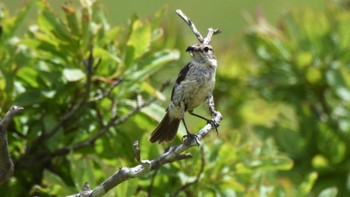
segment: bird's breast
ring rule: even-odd
[[[187,110],[191,110],[195,108],[205,102],[207,98],[211,95],[214,88],[215,80],[215,69],[206,67],[198,67],[200,68],[195,68],[189,71],[187,78],[183,83],[184,95],[184,101]]]

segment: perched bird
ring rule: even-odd
[[[171,101],[162,120],[152,133],[149,141],[152,143],[156,142],[171,141],[175,137],[181,120],[182,120],[187,133],[184,137],[191,138],[195,138],[197,144],[199,144],[195,135],[194,135],[189,132],[184,119],[184,114],[187,110],[192,115],[205,120],[213,125],[216,130],[217,125],[209,119],[194,113],[193,112],[194,109],[206,101],[211,97],[214,88],[217,63],[212,47],[208,44],[199,43],[188,47],[186,50],[192,57],[192,61],[188,63],[185,67],[183,67],[178,76],[172,91]]]

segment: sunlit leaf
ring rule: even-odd
[[[298,194],[302,196],[304,196],[310,193],[310,192],[316,181],[318,177],[318,173],[314,172],[311,172],[311,173],[307,175],[305,180],[304,181],[299,187]]]
[[[152,55],[152,56],[147,58],[143,64],[145,64],[140,70],[136,71],[135,71],[129,74],[129,72],[131,72],[131,70],[127,71],[128,77],[130,77],[130,81],[131,80],[143,81],[144,80],[153,74],[168,62],[170,61],[177,60],[179,57],[179,51],[177,50],[165,50],[163,51],[157,52]]]
[[[21,12],[17,13],[16,17],[7,22],[10,24],[6,24],[6,31],[4,31],[2,36],[6,37],[8,38],[13,37],[17,30],[21,27],[21,23],[27,18],[28,14],[31,9],[33,2],[34,1],[28,1],[26,6],[23,6],[20,11]],[[2,25],[4,25],[3,23]]]
[[[68,25],[69,29],[70,27],[70,32],[74,34],[75,35],[79,35],[80,33],[79,25],[77,17],[75,8],[67,4],[64,4],[62,7],[65,13]]]
[[[27,86],[30,86],[34,88],[38,88],[39,86],[38,80],[37,79],[39,76],[37,70],[35,70],[32,68],[27,67],[23,67],[23,68],[19,70],[18,75],[18,77],[22,80],[24,80],[21,82]]]
[[[65,68],[64,70],[63,68],[63,75],[67,81],[72,82],[80,80],[85,77],[85,73],[82,70],[78,69],[69,68]]]
[[[327,188],[323,190],[319,193],[318,197],[334,197],[338,196],[338,189],[335,187],[329,187],[331,188]]]
[[[121,32],[121,28],[119,27],[115,27],[113,28],[106,33],[103,37],[103,43],[107,43],[105,44],[112,42],[114,42],[116,38],[119,34]]]
[[[105,49],[97,47],[95,47],[93,52],[94,52],[95,57],[98,57],[104,60],[108,59],[114,61],[114,62],[122,64],[123,63],[119,57],[115,56],[115,54],[112,54],[105,50]]]
[[[142,23],[140,20],[136,20],[132,25],[132,31],[129,39],[127,43],[127,45],[133,49],[133,55],[134,59],[136,59],[143,55],[143,54],[149,50],[151,38],[151,28],[150,24],[146,23]]]
[[[162,93],[145,81],[142,81],[140,85],[143,89],[144,90],[149,93],[149,94],[162,101],[165,101],[166,99],[166,98]]]
[[[48,170],[44,170],[43,176],[44,180],[43,180],[46,185],[49,185],[49,190],[48,192],[52,194],[65,196],[71,194],[76,193],[76,191],[74,188],[70,187],[57,175],[53,173]]]
[[[42,14],[39,16],[38,21],[39,26],[45,31],[50,32],[58,38],[62,40],[63,41],[68,42],[72,40],[71,35],[69,32],[61,19],[53,14],[49,9],[45,8],[42,10]]]
[[[322,155],[317,155],[313,158],[312,163],[313,167],[316,169],[321,169],[328,168],[329,166],[329,161]]]

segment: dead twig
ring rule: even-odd
[[[55,151],[52,155],[56,156],[68,154],[70,151],[74,151],[79,149],[93,145],[96,141],[98,139],[106,133],[107,133],[109,129],[113,126],[113,127],[117,127],[125,122],[137,113],[143,108],[148,106],[152,103],[156,101],[156,97],[154,97],[147,100],[149,101],[138,103],[134,109],[124,116],[118,117],[117,113],[113,113],[111,118],[106,125],[104,125],[100,131],[88,139],[71,146],[67,147],[64,147]],[[160,89],[160,91],[162,91],[170,84],[167,82],[165,83],[164,83]],[[113,111],[115,111],[116,106],[114,101],[113,103],[112,110]]]
[[[188,24],[192,31],[195,35],[200,43],[207,44],[209,44],[213,35],[215,35],[220,33],[222,32],[218,29],[209,28],[207,36],[204,39],[203,37],[197,29],[192,21],[179,9],[175,11],[177,12],[176,13]]]
[[[18,106],[12,106],[1,121],[0,122],[0,185],[1,185],[5,182],[12,176],[14,169],[14,165],[11,159],[11,157],[8,148],[7,128],[9,124],[14,116],[15,115],[22,110],[23,110],[23,108]]]

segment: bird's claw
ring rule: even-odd
[[[217,128],[219,127],[219,123],[213,119],[209,119],[208,118],[207,123],[211,124],[212,128],[213,126],[218,136],[218,129]]]
[[[184,139],[188,140],[188,141],[191,145],[193,141],[195,142],[197,146],[200,146],[201,144],[197,135],[189,133],[185,135],[184,134],[183,139],[186,138]]]

